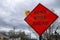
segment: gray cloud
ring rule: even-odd
[[[9,25],[10,26],[20,26],[21,29],[22,28],[29,28],[25,26],[28,26],[24,21],[25,16],[26,18],[25,14],[25,10],[29,10],[32,11],[35,6],[40,2],[41,3],[50,9],[53,8],[55,8],[55,5],[58,9],[59,6],[56,5],[59,4],[59,1],[54,1],[56,0],[50,1],[46,0],[46,1],[39,0],[41,1],[38,0],[35,0],[31,1],[33,0],[28,0],[20,2],[21,1],[17,2],[16,0],[11,1],[13,0],[4,0],[6,1],[0,0],[0,17],[2,18],[1,22],[0,22],[3,27],[3,25],[8,26]],[[3,21],[2,22],[2,20],[3,20]],[[22,26],[23,27],[21,27],[21,26]],[[19,27],[18,27],[18,28],[19,28]]]

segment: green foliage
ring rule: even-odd
[[[28,38],[27,35],[24,33],[26,32],[20,32],[19,35],[21,38],[21,40],[29,40],[29,36]]]

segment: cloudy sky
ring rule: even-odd
[[[43,4],[44,6],[46,6],[47,8],[50,9],[50,10],[53,9],[58,16],[60,16],[60,0],[0,0],[0,31],[5,30],[5,31],[8,31],[11,30],[15,26],[16,27],[16,30],[31,30],[31,27],[29,27],[29,25],[24,20],[25,17],[27,16],[25,15],[25,11],[28,10],[32,11],[36,5],[39,3]],[[59,19],[58,20],[59,20]],[[59,22],[59,21],[58,22]]]

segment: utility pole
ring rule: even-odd
[[[15,25],[13,28],[13,29],[15,33],[15,28],[16,30]]]

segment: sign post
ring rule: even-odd
[[[45,29],[46,31],[49,26],[50,28],[50,25],[59,17],[51,11],[41,4],[39,3],[29,14],[24,20],[37,32],[39,36],[39,39],[41,40],[42,39],[42,35],[45,31]]]
[[[39,40],[42,40],[42,36],[39,36]]]

